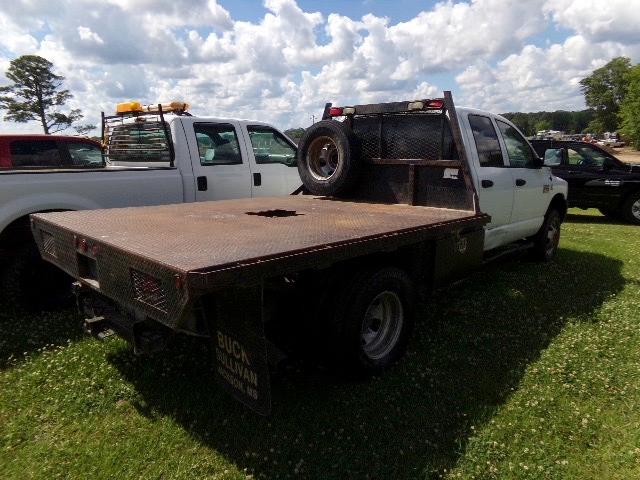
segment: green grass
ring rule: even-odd
[[[360,384],[342,382],[321,370],[296,365],[274,378],[274,407],[271,417],[261,418],[229,398],[215,385],[207,351],[202,345],[186,341],[156,359],[136,358],[122,340],[95,341],[82,336],[79,319],[71,312],[31,316],[4,306],[0,312],[0,478],[315,478],[562,478],[573,479],[640,478],[640,227],[611,224],[592,211],[571,215],[564,227],[560,255],[554,263],[543,265],[521,260],[506,261],[484,269],[424,304],[408,356],[383,376]]]

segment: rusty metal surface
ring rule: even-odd
[[[473,212],[437,208],[342,201],[310,196],[291,196],[291,197],[247,199],[160,206],[73,212],[56,212],[33,215],[38,219],[79,235],[92,239],[126,253],[152,261],[182,272],[220,268],[244,262],[294,253],[325,246],[443,223],[473,216]]]

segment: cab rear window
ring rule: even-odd
[[[42,140],[26,139],[24,140],[14,140],[9,143],[10,165],[13,168],[68,168],[99,167],[104,166],[104,162],[101,149],[97,144],[79,141],[49,140]]]
[[[156,162],[169,163],[171,158],[169,141],[166,136],[164,127],[160,121],[137,121],[139,122],[128,123],[112,126],[109,130],[107,156],[111,162]]]
[[[50,140],[24,140],[22,141],[14,141],[10,143],[10,149],[11,163],[14,168],[27,167],[59,167],[62,163],[62,159],[58,147],[57,142]]]

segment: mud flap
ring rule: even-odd
[[[216,379],[223,388],[238,400],[262,415],[269,415],[271,408],[270,379],[262,314],[262,285],[251,287],[226,289],[217,296],[215,304],[216,314],[212,332],[212,339],[214,343]]]

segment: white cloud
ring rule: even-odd
[[[12,9],[0,12],[0,69],[13,57],[27,53],[38,53],[53,62],[57,71],[66,77],[65,85],[76,95],[70,106],[82,108],[94,123],[100,110],[112,111],[115,102],[131,98],[151,102],[180,98],[191,101],[196,113],[258,118],[277,122],[283,127],[309,124],[309,114],[319,112],[325,101],[349,103],[435,96],[443,88],[459,90],[466,104],[503,110],[582,107],[577,81],[615,55],[625,54],[639,60],[640,44],[636,26],[640,22],[638,0],[599,2],[588,0],[496,0],[444,1],[406,21],[393,24],[389,19],[371,14],[352,19],[338,12],[327,15],[302,9],[294,0],[264,0],[265,15],[258,22],[235,21],[224,7],[228,0],[66,0],[14,0]],[[554,25],[573,32],[568,39],[543,48],[533,44],[533,38]]]
[[[460,86],[464,102],[475,107],[498,111],[534,111],[562,109],[567,110],[585,108],[583,97],[579,89],[580,80],[615,56],[632,54],[630,49],[614,42],[591,43],[579,34],[566,39],[562,44],[554,44],[543,49],[529,44],[518,53],[509,55],[493,66],[485,62],[477,62],[467,68],[455,78]]]
[[[548,0],[542,9],[553,18],[554,22],[579,34],[595,42],[614,41],[625,43],[640,43],[640,3],[636,0]]]
[[[81,40],[87,42],[101,45],[105,43],[102,38],[96,33],[92,31],[88,28],[80,25],[77,29],[79,36]]]

